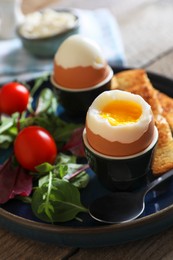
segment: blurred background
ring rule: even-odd
[[[108,56],[112,56],[111,64],[118,61],[114,59],[115,54],[120,55],[121,62],[116,63],[119,67],[119,64],[130,67],[141,67],[154,72],[173,78],[173,68],[172,64],[173,56],[173,39],[172,35],[173,21],[173,7],[172,0],[130,0],[132,1],[124,0],[120,1],[116,0],[101,0],[97,1],[89,0],[29,0],[21,0],[21,9],[24,15],[47,8],[74,8],[81,11],[90,11],[92,18],[100,24],[101,28],[99,33],[97,32],[96,23],[87,24],[90,20],[88,15],[88,19],[83,19],[84,23],[83,24],[88,35],[92,36],[94,38],[102,37],[98,41],[106,51]],[[6,56],[1,58],[0,67],[0,74],[5,72],[2,67],[3,65],[17,62]],[[0,56],[5,55],[3,42],[1,40],[1,44]],[[107,10],[107,15],[98,14],[98,10]],[[17,73],[8,67],[8,73]],[[52,67],[46,66],[43,68],[50,70]],[[20,49],[20,54],[24,55],[24,51]],[[0,5],[4,0],[0,0]],[[13,42],[13,46],[18,43]],[[37,60],[33,61],[38,64]],[[6,42],[4,46],[8,46]],[[45,60],[44,63],[49,64]],[[83,12],[81,16],[82,18],[84,13]],[[103,35],[100,34],[104,31]],[[24,57],[23,60],[27,60]],[[36,67],[38,69],[40,65]],[[31,68],[33,66],[27,66]],[[31,58],[27,56],[28,59]]]
[[[93,10],[99,8],[108,8],[116,19],[120,28],[121,34],[123,41],[128,66],[133,66],[137,67],[140,66],[147,67],[151,70],[173,77],[172,61],[173,57],[173,39],[172,35],[173,21],[173,4],[172,0],[129,0],[131,1],[125,0],[120,1],[116,0],[101,0],[97,1],[89,0],[48,0],[36,0],[38,1],[30,0],[23,0],[22,8],[25,13],[30,12],[34,9],[37,10],[42,7],[47,5],[47,2],[53,6],[81,8],[89,9]],[[165,69],[164,62],[155,65],[155,63],[158,57],[161,59],[165,59],[168,64]]]

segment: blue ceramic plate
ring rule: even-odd
[[[164,230],[173,225],[173,177],[166,182],[163,185],[147,194],[146,198],[146,207],[144,213],[137,219],[127,223],[111,225],[106,225],[95,221],[87,214],[81,214],[80,216],[84,222],[72,221],[63,224],[57,223],[56,225],[44,223],[38,220],[33,214],[29,205],[16,200],[12,200],[0,207],[0,225],[1,225],[9,230],[36,240],[52,243],[62,246],[83,247],[92,247],[109,246],[124,243],[129,241],[143,238],[155,234]],[[83,204],[87,206],[91,201],[107,192],[100,184],[93,172],[90,169],[88,172],[91,178],[90,182],[87,188],[83,190],[81,195]],[[173,81],[164,77],[149,72],[148,75],[155,88],[173,97]],[[0,151],[0,159],[3,160],[4,156],[8,156],[8,151],[4,152]],[[115,73],[123,69],[116,69]],[[50,84],[48,81],[46,84]]]

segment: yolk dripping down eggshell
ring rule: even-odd
[[[90,107],[87,113],[86,122],[86,133],[88,142],[91,147],[96,151],[104,155],[119,157],[128,156],[133,155],[142,151],[146,149],[151,143],[153,139],[154,133],[154,120],[151,108],[145,101],[142,97],[128,92],[117,90],[110,91],[106,91],[99,95],[94,101]]]

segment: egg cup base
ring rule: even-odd
[[[146,184],[148,175],[151,172],[150,169],[153,152],[158,139],[158,132],[155,126],[155,132],[154,136],[153,141],[149,147],[150,148],[143,151],[145,151],[132,156],[121,157],[119,158],[117,157],[105,156],[95,151],[89,144],[87,140],[86,133],[86,129],[84,129],[83,136],[83,140],[86,156],[91,169],[95,172],[100,182],[104,187],[113,192],[118,191],[131,191],[136,189]]]
[[[55,76],[51,75],[51,84],[52,82],[54,92],[57,97],[58,101],[62,106],[65,110],[68,115],[71,116],[85,116],[89,107],[96,97],[100,94],[105,91],[110,90],[111,86],[111,82],[113,74],[113,71],[110,67],[110,72],[108,76],[103,82],[103,84],[101,83],[95,86],[85,89],[73,89],[75,90],[65,88],[60,86],[55,82],[54,77]]]

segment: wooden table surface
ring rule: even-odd
[[[173,79],[173,38],[172,34],[173,22],[173,5],[171,0],[143,0],[139,1],[135,0],[128,1],[110,0],[105,1],[81,0],[36,0],[23,0],[23,11],[26,13],[48,6],[57,7],[72,7],[94,9],[101,7],[105,7],[109,9],[113,15],[117,20],[119,24],[124,44],[127,61],[127,65],[131,67],[142,67],[153,72],[161,74]],[[78,260],[76,259],[91,260],[101,259],[130,260],[149,259],[153,260],[164,259],[173,259],[173,227],[163,232],[148,238],[122,245],[108,247],[86,249],[65,247],[61,247],[54,245],[50,245],[25,238],[7,231],[1,227],[0,230],[0,260],[27,259],[65,259]]]

